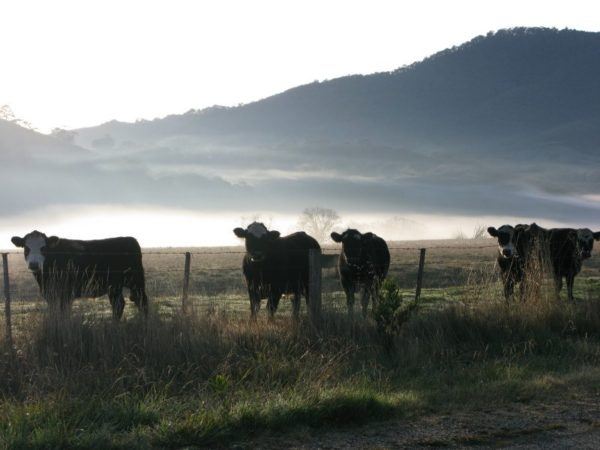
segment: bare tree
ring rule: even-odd
[[[336,211],[332,209],[316,207],[305,208],[298,221],[299,227],[315,238],[318,242],[323,243],[327,241],[332,230],[340,221],[340,217]]]
[[[460,229],[455,232],[452,238],[458,240],[477,239],[481,239],[487,237],[487,228],[482,225],[477,225],[473,230],[473,231],[470,237]]]
[[[488,237],[487,230],[487,228],[483,225],[478,225],[474,228],[472,238],[475,239],[482,239]]]

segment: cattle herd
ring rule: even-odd
[[[61,238],[34,231],[22,237],[12,237],[12,244],[23,249],[25,260],[39,287],[40,292],[51,308],[67,312],[75,298],[108,295],[115,320],[121,318],[125,304],[123,289],[130,289],[130,298],[145,315],[148,307],[141,248],[134,237],[125,237],[85,241]],[[558,295],[562,287],[562,279],[566,279],[569,300],[573,300],[573,284],[584,260],[590,257],[594,240],[600,240],[600,233],[585,229],[545,229],[533,223],[488,228],[488,233],[497,239],[499,247],[498,261],[506,299],[512,298],[515,284],[520,284],[520,294],[523,299],[538,286],[539,274],[546,270],[551,271]],[[269,315],[273,317],[283,294],[292,294],[293,316],[298,317],[302,295],[309,305],[309,250],[320,250],[319,243],[312,237],[301,231],[282,237],[278,231],[270,230],[262,223],[254,222],[246,228],[234,228],[234,234],[245,241],[246,252],[242,264],[242,270],[247,284],[251,314],[254,318],[260,308],[261,300],[266,298]],[[379,297],[379,289],[389,270],[390,254],[385,240],[372,233],[362,233],[354,229],[349,229],[341,233],[331,232],[332,241],[343,244],[338,262],[340,281],[346,295],[348,311],[352,315],[355,295],[360,293],[362,312],[366,316],[370,299],[375,303]]]
[[[594,241],[600,239],[600,232],[593,232],[586,228],[580,229],[562,228],[546,229],[533,223],[529,225],[520,224],[515,226],[504,225],[497,229],[493,227],[488,227],[488,233],[497,239],[499,247],[498,263],[501,272],[504,289],[504,294],[507,300],[513,296],[514,286],[519,282],[521,299],[525,299],[529,295],[535,295],[539,287],[539,281],[547,271],[553,275],[557,297],[562,289],[563,279],[566,279],[568,300],[573,300],[573,289],[575,276],[581,271],[583,261],[591,257]]]

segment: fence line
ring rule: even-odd
[[[337,267],[337,261],[341,248],[325,248],[320,250],[311,250],[309,258],[309,283],[311,295],[314,300],[311,304],[309,312],[314,323],[318,323],[321,309],[322,271],[330,268]],[[201,257],[211,255],[245,255],[246,251],[221,250],[223,251],[202,251],[194,252],[172,251],[152,251],[142,252],[142,256],[148,255],[165,256],[184,256],[183,267],[178,267],[159,269],[145,269],[145,274],[178,273],[183,273],[183,280],[181,285],[181,307],[184,312],[188,309],[191,267],[193,257]],[[401,270],[407,267],[414,267],[416,271],[416,279],[415,300],[419,300],[424,280],[425,256],[427,250],[433,251],[438,249],[453,250],[468,250],[489,249],[498,247],[495,243],[487,245],[435,245],[427,248],[399,246],[389,247],[389,251],[404,251],[408,252],[419,251],[419,260],[412,262],[394,262],[389,266],[389,271]],[[17,292],[10,288],[8,260],[9,255],[23,255],[23,251],[10,251],[2,254],[3,260],[5,308],[5,318],[7,338],[11,335],[11,293]],[[240,271],[240,265],[230,267],[198,267],[195,271],[200,274],[213,272]],[[92,253],[94,255],[139,255],[139,253],[123,252],[103,253]],[[131,270],[111,271],[89,270],[95,274],[132,272]],[[28,269],[18,269],[9,272],[13,274],[30,274]],[[442,262],[428,262],[426,267],[447,266]],[[58,254],[87,255],[91,253],[79,252],[61,252]],[[464,270],[464,267],[456,267],[456,269]],[[490,265],[496,264],[490,261]],[[306,250],[301,252],[306,254]]]
[[[181,251],[147,251],[141,250],[142,256],[147,255],[159,255],[184,256],[188,253],[195,256],[206,255],[244,255],[248,252],[244,250],[229,251],[231,250],[217,251],[199,251],[195,252]],[[50,251],[47,253],[52,255],[101,256],[115,256],[138,255],[138,252],[89,252],[85,251],[61,252]],[[427,250],[445,249],[454,250],[462,250],[481,249],[496,248],[498,244],[490,244],[488,245],[467,245],[461,246],[457,245],[437,246],[426,247]],[[388,247],[388,250],[420,251],[422,247]],[[336,252],[334,254],[339,254],[340,248],[321,248],[322,255],[326,252]],[[1,253],[8,255],[23,255],[23,252],[18,250],[12,250]],[[307,250],[289,250],[288,253],[305,253]]]

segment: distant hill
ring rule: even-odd
[[[350,76],[301,86],[256,102],[232,108],[218,107],[129,124],[115,121],[77,131],[75,144],[93,154],[94,166],[117,171],[125,167],[164,187],[159,198],[171,196],[182,204],[201,208],[294,209],[316,204],[342,209],[470,214],[518,215],[593,223],[600,220],[600,204],[589,199],[600,190],[600,34],[568,30],[518,28],[490,33],[393,72]],[[183,200],[177,187],[181,182],[188,191]]]
[[[451,139],[458,142],[470,141],[474,137],[484,140],[509,136],[519,138],[546,131],[563,134],[566,124],[586,124],[600,116],[600,34],[566,30],[522,28],[501,31],[476,38],[463,45],[440,52],[422,61],[389,73],[347,77],[298,87],[260,101],[234,108],[216,107],[134,124],[111,122],[98,127],[79,130],[81,142],[87,143],[108,134],[121,141],[154,140],[176,135],[196,135],[227,138],[232,136],[321,137],[337,138],[382,136],[396,140],[405,136],[422,139]]]

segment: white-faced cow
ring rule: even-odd
[[[487,230],[491,236],[497,238],[498,244],[498,253],[497,262],[500,269],[504,290],[504,296],[507,301],[512,298],[515,284],[523,282],[525,260],[518,250],[521,246],[523,233],[527,226],[520,224],[514,227],[510,225],[503,225],[497,229],[491,226]],[[523,298],[524,292],[523,285],[521,285],[521,295]]]
[[[582,229],[560,228],[548,230],[549,238],[550,254],[557,295],[558,297],[562,288],[563,278],[566,278],[568,300],[572,301],[574,299],[573,294],[574,279],[581,270],[582,264],[584,260],[590,258],[593,248],[594,240],[600,240],[600,232],[593,232],[586,228]]]
[[[145,289],[145,281],[141,250],[137,240],[131,237],[121,237],[98,240],[74,240],[61,238],[54,236],[49,237],[38,231],[34,231],[22,237],[13,237],[12,242],[16,247],[24,248],[24,258],[39,287],[41,294],[52,308],[58,308],[62,311],[68,311],[74,299],[82,297],[97,297],[108,294],[112,307],[113,317],[118,320],[122,315],[125,304],[123,296],[123,288],[130,288],[130,298],[146,315],[148,306],[148,301]]]
[[[299,313],[301,295],[305,295],[307,306],[310,300],[308,294],[309,272],[309,249],[320,249],[318,242],[310,236],[303,232],[297,232],[281,238],[279,231],[269,230],[261,223],[254,222],[245,229],[236,227],[233,231],[236,236],[245,239],[246,253],[243,260],[243,272],[246,279],[250,302],[251,314],[254,318],[260,308],[261,299],[266,298],[269,314],[272,318],[277,309],[282,294],[293,294],[293,313],[296,318]]]
[[[361,233],[354,229],[348,229],[340,234],[332,231],[331,237],[334,242],[342,243],[342,250],[339,258],[338,269],[341,283],[346,295],[349,315],[353,313],[354,297],[356,292],[362,287],[362,296],[361,301],[363,317],[367,315],[367,309],[370,297],[372,297],[374,306],[379,296],[379,289],[388,272],[390,263],[390,254],[387,244],[383,239],[372,233]]]

